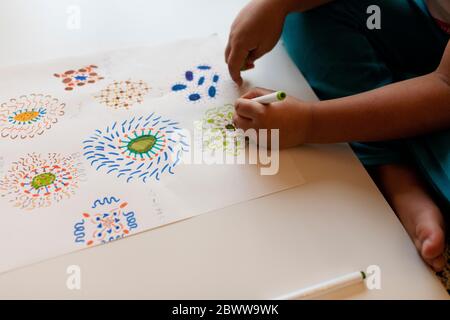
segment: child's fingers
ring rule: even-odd
[[[235,110],[238,115],[249,119],[255,119],[259,117],[263,112],[265,107],[259,103],[255,102],[251,100],[241,98],[236,100],[235,105]]]
[[[242,71],[246,71],[254,68],[255,66],[253,62],[251,62],[247,61],[245,64],[245,66],[240,70]]]
[[[242,68],[245,64],[245,61],[247,57],[248,52],[246,50],[233,47],[231,50],[228,61],[228,67],[231,78],[239,85],[243,84],[242,83],[242,79],[240,73]]]
[[[251,128],[253,128],[253,124],[252,120],[239,116],[236,112],[233,116],[233,122],[236,127],[245,131]]]
[[[228,41],[225,51],[225,61],[228,65],[229,56],[231,51],[231,46],[229,41]]]
[[[252,50],[249,54],[246,60],[252,63],[253,63],[264,55],[265,53],[262,49],[258,48]]]
[[[264,88],[260,88],[256,87],[258,88],[253,88],[242,96],[241,98],[248,99],[252,99],[261,96],[269,94],[274,92],[273,90],[269,90]]]
[[[241,70],[242,71],[250,70],[251,69],[255,68],[255,61],[264,55],[264,52],[258,49],[256,49],[251,51],[250,51],[245,61],[244,66]]]

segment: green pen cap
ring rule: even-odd
[[[277,92],[277,100],[279,101],[283,101],[287,96],[287,95],[284,91],[281,91]]]

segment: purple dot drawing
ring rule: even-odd
[[[207,65],[199,65],[194,68],[190,70],[185,71],[184,74],[183,81],[174,84],[171,88],[172,92],[182,92],[186,94],[186,99],[190,102],[195,102],[200,101],[203,99],[211,99],[216,98],[218,92],[217,87],[220,80],[220,76],[215,72],[211,66]]]

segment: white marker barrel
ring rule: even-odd
[[[274,300],[296,300],[316,297],[349,286],[362,282],[366,277],[364,272],[360,271],[361,272],[355,272],[327,281],[321,283],[310,287],[293,292],[289,294],[284,295],[277,298]]]
[[[285,92],[281,91],[279,91],[270,94],[254,98],[251,100],[262,104],[268,104],[280,101],[283,101],[286,97],[287,96]]]

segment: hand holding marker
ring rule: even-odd
[[[250,100],[265,105],[270,104],[276,102],[280,102],[284,100],[287,96],[287,94],[283,91],[278,91],[266,95],[260,96],[252,99]],[[248,137],[245,138],[248,139]]]

